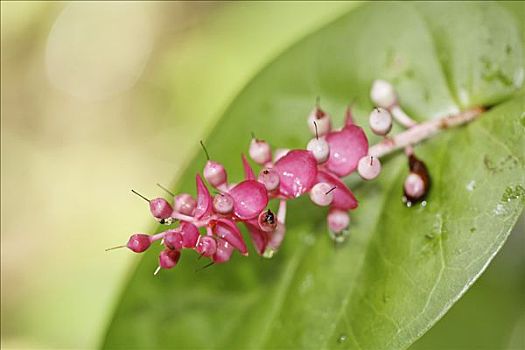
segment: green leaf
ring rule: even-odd
[[[426,206],[405,207],[401,201],[403,179],[407,173],[406,159],[400,154],[385,158],[381,179],[364,184],[353,177],[349,179],[361,204],[352,214],[351,235],[346,245],[334,248],[325,229],[325,212],[303,198],[289,204],[288,231],[282,248],[272,260],[259,259],[252,250],[249,258],[235,256],[230,263],[195,272],[203,263],[192,253],[183,254],[179,267],[153,278],[157,251],[147,252],[125,288],[103,344],[108,348],[152,347],[171,348],[334,348],[389,349],[407,348],[437,321],[472,284],[502,246],[524,206],[525,97],[516,94],[523,76],[523,39],[518,25],[524,18],[523,6],[510,10],[497,3],[430,4],[379,3],[362,6],[294,45],[259,73],[234,100],[206,142],[214,158],[224,163],[232,179],[241,178],[240,152],[246,152],[251,130],[277,147],[303,147],[309,137],[305,120],[317,96],[321,96],[323,108],[334,113],[335,124],[340,123],[347,104],[355,99],[357,121],[365,126],[367,113],[372,107],[368,97],[371,82],[378,77],[394,82],[403,106],[415,119],[424,120],[473,106],[497,104],[474,123],[444,133],[416,148],[417,155],[427,163],[433,182]],[[194,175],[204,167],[204,155],[198,154],[176,188],[194,194]]]

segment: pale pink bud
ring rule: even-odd
[[[210,257],[214,255],[216,251],[217,247],[217,245],[215,239],[209,236],[200,236],[200,237],[195,248],[196,251],[201,255],[205,257]]]
[[[213,205],[214,211],[220,214],[227,214],[233,211],[233,200],[231,196],[229,194],[225,193],[220,193],[215,195],[213,201]]]
[[[397,103],[397,97],[393,87],[390,83],[384,80],[375,80],[372,86],[370,96],[372,101],[378,106],[384,108],[390,108]]]
[[[280,181],[279,175],[276,170],[270,169],[264,169],[259,173],[258,180],[259,182],[263,184],[268,192],[274,191],[275,190],[279,187]]]
[[[263,140],[259,140],[255,138],[252,138],[249,149],[249,154],[252,159],[257,163],[261,165],[271,161],[271,149],[269,144]]]
[[[226,171],[223,165],[217,162],[209,160],[206,164],[204,169],[203,174],[207,182],[212,186],[216,188],[226,183],[227,177]]]
[[[370,156],[366,156],[361,158],[358,164],[358,172],[361,177],[366,180],[371,180],[375,178],[380,174],[381,168],[381,163],[377,157]]]
[[[320,182],[313,186],[310,192],[310,199],[316,204],[320,206],[327,206],[331,204],[333,200],[333,190],[336,188],[325,182]]]
[[[410,198],[416,201],[420,198],[425,194],[425,185],[422,177],[415,173],[410,173],[405,180],[404,185],[404,191],[407,198]]]
[[[152,215],[156,218],[161,219],[165,219],[171,217],[172,211],[173,213],[173,209],[171,206],[165,199],[161,198],[156,198],[149,201],[150,211]]]
[[[313,135],[319,136],[323,136],[330,132],[331,128],[331,118],[329,114],[325,112],[318,106],[316,106],[309,115],[307,119],[307,123],[310,130]]]
[[[197,201],[190,195],[186,193],[183,193],[176,196],[175,195],[174,202],[174,209],[175,211],[185,215],[193,215],[194,212],[197,204]]]
[[[382,136],[387,135],[390,131],[392,127],[392,116],[388,110],[379,107],[373,109],[369,116],[369,124],[372,131],[376,134]]]
[[[216,246],[216,251],[212,258],[214,263],[222,263],[226,262],[230,259],[234,249],[233,245],[226,241],[221,239],[220,239],[216,242],[217,248]]]
[[[329,156],[330,152],[330,148],[326,140],[322,138],[313,138],[308,142],[307,146],[307,150],[311,152],[319,164],[326,162]]]
[[[328,226],[331,231],[335,233],[340,233],[344,230],[348,228],[350,223],[350,218],[347,211],[345,211],[338,209],[332,208],[329,212],[327,219]]]
[[[151,237],[150,235],[142,234],[133,234],[129,239],[127,246],[129,249],[136,253],[139,253],[143,252],[148,249],[151,245]]]
[[[178,262],[180,258],[180,251],[176,250],[169,249],[165,249],[160,253],[159,258],[159,266],[164,269],[170,269],[174,267]]]

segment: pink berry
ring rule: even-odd
[[[249,154],[252,159],[258,164],[263,165],[271,160],[271,149],[268,143],[262,140],[259,140],[255,138],[252,138],[249,149]]]
[[[325,112],[318,106],[316,106],[309,115],[307,119],[307,123],[310,130],[313,135],[323,136],[330,132],[331,128],[331,119],[330,115]]]
[[[361,177],[366,180],[371,180],[375,178],[380,174],[381,168],[381,163],[377,157],[369,156],[365,156],[360,159],[358,165],[358,172]]]
[[[330,148],[327,142],[322,138],[313,138],[308,142],[307,146],[307,150],[311,152],[319,164],[326,162],[330,153]]]
[[[333,200],[333,191],[336,188],[325,182],[320,182],[313,186],[310,192],[311,201],[320,206],[327,206],[331,204]]]
[[[280,181],[279,175],[275,170],[266,168],[262,170],[259,174],[258,178],[258,182],[262,183],[265,187],[268,192],[271,192],[275,190],[279,187]]]
[[[225,169],[223,165],[217,162],[209,160],[206,164],[203,173],[204,177],[208,183],[212,186],[216,188],[226,183],[227,179],[227,175]]]
[[[159,256],[159,266],[164,269],[170,269],[174,267],[178,262],[180,258],[180,251],[176,250],[168,249],[162,250]]]
[[[331,231],[335,233],[340,233],[344,230],[347,229],[350,223],[350,218],[347,211],[342,210],[333,208],[329,212],[327,219],[328,226]]]
[[[194,212],[197,204],[197,201],[190,195],[186,193],[183,193],[176,196],[175,195],[174,202],[174,209],[175,211],[185,215],[193,215]]]
[[[179,230],[170,230],[168,231],[167,231],[164,237],[164,242],[167,247],[171,249],[179,250],[183,248],[183,238]]]
[[[214,211],[220,214],[227,214],[232,212],[233,208],[233,200],[231,196],[229,194],[225,193],[219,193],[214,196],[213,203],[213,207]]]
[[[198,228],[194,224],[187,222],[182,222],[179,228],[183,241],[183,246],[186,248],[191,248],[195,247],[200,235]]]
[[[146,251],[151,245],[151,237],[150,235],[142,234],[133,234],[129,239],[129,240],[126,247],[136,253],[140,253]]]
[[[261,230],[265,232],[273,232],[275,229],[277,225],[277,219],[274,213],[269,209],[268,210],[261,212],[261,213],[258,218],[258,224]]]
[[[170,217],[173,211],[173,209],[171,206],[165,199],[161,198],[156,198],[149,201],[150,209],[150,211],[155,218],[162,219],[166,219]]]
[[[397,103],[397,97],[393,87],[390,83],[384,80],[375,80],[373,83],[370,96],[372,101],[378,106],[384,108],[390,108]]]
[[[217,247],[217,245],[215,239],[209,236],[201,236],[198,241],[196,246],[195,249],[199,254],[205,257],[210,257],[214,255],[216,251]]]
[[[379,107],[373,109],[369,116],[369,124],[371,129],[375,134],[383,136],[388,134],[392,127],[392,116],[388,110]]]

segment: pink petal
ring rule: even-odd
[[[246,180],[255,180],[256,178],[254,173],[244,154],[242,154],[242,159],[245,177]]]
[[[250,234],[253,243],[255,247],[258,254],[262,255],[264,252],[268,243],[269,237],[268,233],[261,230],[256,219],[251,219],[253,220],[245,221],[244,223]]]
[[[198,239],[200,235],[198,228],[194,224],[187,222],[182,222],[180,226],[180,234],[182,235],[183,241],[183,246],[186,248],[193,248],[196,246]]]
[[[359,160],[368,153],[368,141],[365,134],[361,128],[355,125],[346,125],[345,128],[340,131],[332,132],[327,135],[326,139],[330,147],[330,154],[326,166],[330,171],[340,177],[343,177],[348,175],[356,169]]]
[[[245,180],[231,189],[229,193],[234,201],[234,214],[242,220],[251,219],[258,216],[260,213],[266,206],[268,202],[268,197],[266,189],[263,184],[253,180]]]
[[[220,238],[218,241],[224,240],[240,251],[244,255],[248,255],[247,247],[243,239],[242,235],[240,231],[237,227],[232,221],[224,219],[218,219],[214,224],[212,229],[214,234]]]
[[[289,152],[275,163],[274,168],[278,173],[280,178],[280,192],[285,196],[289,198],[298,197],[302,194],[310,190],[315,183],[315,181],[317,174],[317,163],[311,152],[304,150],[293,150]]]
[[[337,187],[333,192],[333,201],[330,207],[338,208],[343,210],[347,210],[354,209],[358,206],[358,202],[353,194],[347,186],[341,181],[336,177],[328,173],[323,171],[319,171],[317,179],[318,182],[325,182],[333,186]]]
[[[197,174],[196,178],[197,194],[197,205],[195,211],[195,218],[199,219],[211,212],[212,202],[211,196],[200,175]]]
[[[217,245],[215,254],[214,254],[212,260],[213,258],[214,263],[223,263],[228,261],[231,257],[234,247],[230,244],[224,240],[220,239],[218,240],[217,241]]]

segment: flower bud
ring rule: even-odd
[[[176,196],[175,195],[174,202],[174,209],[175,211],[185,215],[193,215],[194,213],[197,202],[192,196],[186,193],[183,193]]]
[[[227,214],[232,212],[234,203],[232,198],[229,194],[225,193],[219,193],[214,196],[213,203],[213,207],[214,211],[220,214]]]
[[[136,253],[140,253],[146,251],[151,245],[151,236],[146,234],[133,234],[129,239],[129,240],[126,247]]]
[[[270,192],[275,190],[279,187],[280,181],[279,175],[275,170],[271,169],[263,169],[259,174],[258,178],[258,182],[262,183],[265,187],[268,192]]]
[[[381,163],[377,157],[369,156],[364,156],[359,160],[358,167],[358,172],[361,177],[366,180],[371,180],[377,177],[381,170]]]
[[[321,138],[312,138],[307,145],[307,150],[311,152],[319,164],[326,162],[328,158],[330,153],[330,149],[329,145],[325,139]]]
[[[320,182],[313,186],[310,192],[311,201],[320,206],[327,206],[331,204],[333,200],[333,191],[334,187],[329,184],[324,182]]]
[[[170,217],[173,211],[173,209],[171,206],[165,199],[161,198],[156,198],[150,201],[149,200],[150,211],[152,215],[156,218],[161,219],[166,219]]]
[[[196,246],[195,249],[197,253],[205,257],[210,257],[214,255],[216,251],[217,247],[215,239],[210,236],[200,236]]]
[[[183,238],[179,230],[168,230],[164,236],[164,242],[166,246],[167,247],[171,249],[179,250],[183,248]]]
[[[370,96],[373,103],[380,107],[385,108],[389,108],[397,103],[397,97],[394,89],[392,85],[388,82],[384,80],[375,80],[373,83]]]
[[[389,111],[383,108],[374,108],[370,114],[369,119],[369,124],[372,131],[377,135],[384,136],[389,133],[392,127],[392,117]]]
[[[427,169],[423,161],[420,160],[412,154],[409,157],[409,166],[410,172],[405,180],[404,185],[404,192],[405,200],[409,206],[414,202],[417,202],[424,199],[428,192],[430,185],[430,177]]]
[[[269,144],[265,141],[256,139],[257,138],[252,138],[249,149],[249,154],[252,159],[257,163],[261,165],[271,161],[271,149]]]
[[[226,171],[223,165],[217,162],[209,160],[206,164],[204,169],[203,174],[207,182],[212,186],[216,188],[226,183],[227,177]]]
[[[347,211],[342,210],[333,208],[329,212],[327,219],[328,226],[330,231],[334,233],[341,233],[349,227],[350,222],[350,218]]]
[[[324,112],[319,106],[316,106],[309,115],[307,119],[308,126],[312,134],[319,137],[325,135],[329,133],[331,129],[331,118],[329,114]]]
[[[159,258],[159,266],[164,269],[170,269],[174,267],[178,262],[180,258],[180,251],[176,250],[169,249],[165,249],[160,253]]]

